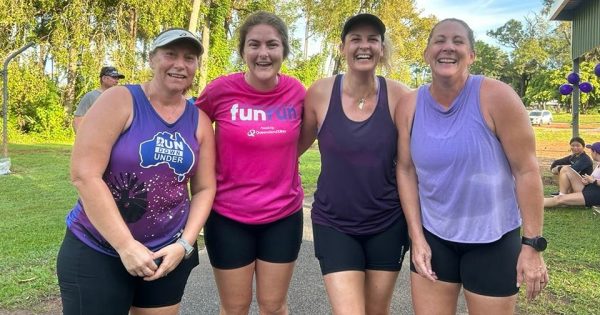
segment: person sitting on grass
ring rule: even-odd
[[[565,194],[575,192],[573,188],[573,183],[575,182],[579,183],[581,180],[581,176],[591,174],[593,169],[592,159],[585,153],[585,141],[580,137],[573,137],[570,141],[571,150],[573,154],[554,161],[550,167],[551,171],[554,175],[558,175],[559,187],[559,192],[553,193],[551,194],[554,195]]]
[[[544,199],[544,207],[567,206],[565,205],[576,206],[581,206],[585,205],[587,207],[600,205],[600,163],[599,164],[590,175],[583,175],[579,177],[579,180],[574,180],[570,182],[571,193],[564,194]],[[591,155],[594,161],[600,162],[600,149],[600,142],[596,142],[591,145],[585,146],[591,149]]]

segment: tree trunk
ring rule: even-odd
[[[73,105],[75,96],[75,90],[77,74],[78,66],[77,67],[78,61],[77,51],[75,47],[71,47],[68,52],[69,56],[68,60],[67,77],[66,85],[63,96],[63,105],[67,113],[71,113],[73,109]]]

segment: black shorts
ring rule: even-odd
[[[598,186],[594,184],[589,184],[583,187],[582,193],[584,197],[585,202],[585,206],[588,207],[600,205],[600,186]]]
[[[215,268],[222,269],[234,269],[246,266],[258,259],[272,263],[288,263],[293,262],[297,259],[302,240],[303,226],[303,216],[301,210],[289,216],[270,223],[253,225],[241,223],[223,216],[214,211],[210,214],[204,227],[204,235],[205,243],[211,265]]]
[[[516,285],[516,266],[521,247],[520,227],[505,234],[497,241],[490,243],[477,244],[469,243],[460,243],[444,240],[423,229],[425,237],[432,251],[432,269],[440,281],[455,283],[462,283],[465,289],[474,293],[486,296],[499,297],[512,296],[519,291]],[[414,265],[411,260],[411,271],[416,272]]]
[[[192,255],[189,259],[182,260],[180,264],[166,276],[153,281],[145,281],[140,277],[136,277],[129,274],[118,257],[114,257],[98,252],[80,241],[68,228],[66,234],[58,254],[57,263],[57,272],[63,308],[63,314],[118,314],[128,315],[130,307],[151,308],[168,306],[177,304],[181,301],[186,283],[192,269],[199,264],[199,259],[197,254]]]
[[[409,248],[409,242],[407,226],[404,216],[402,216],[386,230],[380,233],[365,235],[351,235],[338,231],[334,228],[313,223],[313,231],[315,254],[319,261],[322,274],[325,275],[329,273],[352,270],[363,271],[367,270],[400,271],[404,255]]]

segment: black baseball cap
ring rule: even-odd
[[[105,76],[109,76],[114,78],[123,79],[126,77],[123,74],[119,73],[115,67],[109,66],[105,66],[107,67],[102,67],[100,74],[100,77]]]
[[[350,30],[357,25],[362,24],[367,24],[371,25],[376,28],[380,35],[383,41],[386,28],[384,23],[376,16],[372,14],[366,13],[362,13],[354,16],[350,18],[345,22],[341,36],[343,42],[345,37],[349,32]]]

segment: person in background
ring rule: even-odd
[[[73,127],[76,134],[83,117],[100,95],[109,88],[118,85],[120,79],[124,79],[126,77],[124,75],[118,72],[116,68],[110,66],[106,66],[101,68],[100,75],[100,87],[91,91],[87,92],[80,101],[74,114]]]
[[[590,175],[574,176],[574,180],[570,182],[570,193],[562,194],[549,198],[544,198],[544,207],[550,207],[570,205],[591,207],[600,205],[600,142],[596,142],[591,145],[586,145],[587,148],[591,149],[591,155],[593,160],[597,162],[597,166]]]
[[[473,31],[464,21],[452,18],[440,21],[431,30],[424,56],[431,69],[432,81],[398,103],[396,123],[399,131],[397,176],[401,202],[409,227],[411,242],[411,289],[415,314],[456,314],[458,296],[462,286],[469,312],[473,314],[514,314],[519,286],[526,284],[526,297],[533,300],[548,283],[548,273],[541,253],[546,247],[546,241],[543,237],[543,192],[541,178],[535,151],[535,137],[523,104],[511,87],[502,82],[481,76],[469,74],[469,67],[475,60]]]
[[[397,135],[394,119],[397,102],[408,94],[409,89],[398,82],[376,75],[377,67],[389,61],[391,45],[385,38],[385,25],[376,15],[364,13],[349,18],[342,29],[340,49],[347,64],[347,73],[317,81],[307,91],[299,152],[305,152],[317,137],[321,158],[321,168],[311,212],[316,257],[319,261],[330,303],[334,314],[389,314],[394,287],[405,253],[409,247],[408,233],[398,194],[395,175]]]
[[[260,314],[288,314],[287,293],[302,239],[303,223],[302,207],[303,193],[298,170],[298,158],[297,145],[300,129],[305,90],[297,79],[278,73],[290,50],[288,30],[284,22],[274,14],[258,11],[248,16],[239,29],[239,52],[247,67],[246,71],[222,76],[208,84],[196,101],[196,105],[209,116],[215,124],[217,155],[217,191],[212,211],[204,229],[205,242],[219,292],[221,314],[248,314],[253,292],[253,278],[256,277],[256,296]]]
[[[557,160],[553,161],[550,167],[551,171],[554,175],[558,175],[559,187],[559,192],[553,193],[552,195],[566,194],[573,192],[573,186],[579,186],[575,184],[580,182],[582,176],[591,174],[593,170],[593,164],[592,160],[585,152],[585,141],[580,137],[574,137],[569,141],[572,153],[572,154]]]
[[[189,274],[199,261],[196,249],[196,239],[209,214],[216,190],[214,133],[209,118],[184,98],[184,92],[191,86],[203,48],[197,37],[183,29],[169,29],[158,35],[151,46],[149,60],[153,75],[150,81],[137,85],[119,86],[104,92],[86,115],[86,122],[82,124],[73,149],[71,165],[71,178],[79,194],[79,200],[67,216],[67,230],[57,258],[57,271],[64,314],[110,314],[121,315],[178,314],[179,306]]]

